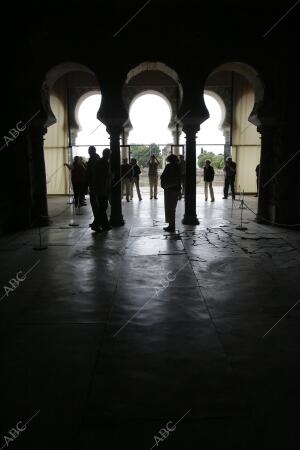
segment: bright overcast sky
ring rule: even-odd
[[[171,113],[169,105],[161,96],[153,94],[145,94],[138,97],[132,104],[130,110],[130,118],[133,128],[129,135],[129,144],[148,144],[152,143],[163,144],[172,144],[172,135],[168,127],[171,117]],[[101,101],[101,94],[94,94],[83,101],[78,113],[78,119],[80,126],[80,130],[75,144],[85,146],[78,149],[77,153],[83,156],[87,156],[87,145],[100,145],[109,146],[109,137],[103,124],[99,128],[99,122],[96,117]],[[216,100],[212,97],[205,94],[204,97],[207,108],[210,113],[210,118],[201,125],[201,129],[197,138],[197,154],[200,153],[201,145],[205,150],[217,153],[223,153],[224,149],[224,137],[222,133],[219,129],[221,118],[221,110]],[[181,135],[180,143],[185,144],[184,134]],[[206,144],[218,144],[217,146],[205,145]]]

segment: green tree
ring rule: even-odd
[[[217,155],[211,152],[208,152],[204,151],[203,153],[198,156],[198,167],[202,168],[205,166],[205,162],[207,159],[211,160],[211,165],[216,169],[223,169],[224,165],[224,156],[223,154],[219,154]]]
[[[157,144],[153,143],[149,145],[137,145],[135,144],[131,145],[131,158],[135,158],[141,166],[146,167],[149,160],[152,154],[154,154],[161,163],[162,160],[161,153],[160,149]]]

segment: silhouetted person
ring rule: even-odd
[[[215,174],[214,169],[211,165],[211,161],[210,160],[206,160],[204,168],[204,181],[205,201],[209,200],[208,199],[208,187],[210,194],[211,202],[215,202],[214,193],[213,186],[212,186]]]
[[[88,203],[86,203],[86,199],[85,197],[88,193],[88,186],[86,177],[87,165],[87,164],[84,158],[80,156],[80,161],[85,170],[85,179],[83,188],[82,193],[79,200],[80,204],[80,206],[84,206]]]
[[[129,163],[128,165],[128,160],[129,159],[125,158],[123,159],[123,163],[121,166],[121,174],[122,196],[126,195],[126,199],[128,203],[130,200],[131,183],[132,177],[132,167]]]
[[[259,183],[260,169],[260,165],[259,163],[256,167],[255,171],[256,173],[256,177],[257,193],[255,195],[256,198],[258,196],[259,188]]]
[[[161,176],[161,186],[164,190],[165,217],[165,221],[170,225],[164,228],[165,231],[171,232],[175,232],[175,217],[177,202],[181,187],[181,175],[180,168],[177,156],[172,154],[167,157],[167,162],[170,164],[167,164]]]
[[[236,167],[236,163],[232,161],[232,157],[228,157],[226,160],[225,166],[223,170],[225,174],[224,195],[223,199],[227,199],[228,197],[229,186],[230,186],[232,195],[232,198],[235,199],[235,190],[234,183],[235,185]]]
[[[96,189],[97,203],[98,205],[94,222],[91,226],[92,230],[97,232],[111,229],[107,216],[107,211],[111,185],[110,163],[110,159],[111,153],[110,149],[107,148],[103,150],[103,155],[101,159],[97,161],[95,170],[97,179],[96,184]]]
[[[154,192],[154,197],[156,200],[157,199],[157,195],[158,177],[158,172],[159,162],[155,156],[156,155],[152,155],[148,163],[148,173],[150,188],[150,199],[152,199],[153,197],[153,190]]]
[[[181,200],[182,196],[186,195],[185,194],[185,188],[186,170],[186,162],[183,155],[179,155],[179,162],[181,177],[181,190],[179,196],[179,200]]]
[[[86,169],[84,165],[81,157],[75,156],[72,166],[66,163],[64,165],[68,167],[71,173],[71,180],[73,189],[74,199],[74,203],[76,208],[84,205],[84,195],[86,184]]]
[[[100,156],[97,154],[96,149],[94,146],[90,146],[88,150],[89,155],[90,157],[87,163],[87,183],[89,188],[90,200],[91,205],[94,217],[95,218],[98,207],[97,192],[96,193],[97,181],[97,177],[96,170],[97,164],[100,160]]]
[[[140,202],[142,199],[139,186],[139,175],[141,174],[141,170],[138,164],[137,165],[137,160],[134,158],[132,158],[131,162],[132,168],[132,172],[131,189],[131,193],[130,191],[131,197],[131,201],[133,198],[133,187],[135,184],[137,192],[137,194]]]

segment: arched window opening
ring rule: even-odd
[[[224,120],[224,113],[221,108],[220,103],[212,95],[205,93],[204,98],[205,103],[210,115],[209,119],[202,123],[200,130],[197,136],[197,156],[206,152],[206,153],[220,155],[224,155],[224,149],[225,139],[224,134],[222,129],[222,125]]]
[[[78,101],[75,112],[76,120],[79,126],[79,131],[75,141],[75,145],[73,148],[73,156],[81,156],[88,159],[88,147],[92,145],[96,146],[100,155],[102,153],[102,149],[109,146],[109,134],[107,133],[105,125],[97,119],[97,113],[101,104],[101,99],[102,97],[100,93],[89,93]]]
[[[131,157],[136,158],[142,171],[140,184],[145,187],[148,183],[147,170],[147,165],[151,155],[154,154],[160,163],[159,174],[164,167],[166,155],[171,151],[172,134],[169,128],[172,115],[171,106],[165,97],[161,94],[152,91],[148,91],[137,96],[133,101],[129,110],[129,116],[132,127],[128,139],[128,143],[131,147]]]
[[[171,119],[171,108],[167,101],[162,95],[154,93],[144,93],[137,97],[132,103],[129,111],[129,115],[132,126],[133,127],[129,135],[129,144],[143,144],[148,145],[155,142],[158,145],[165,145],[172,142],[172,135],[168,127]]]
[[[218,133],[222,132],[225,138],[224,145],[224,158],[231,156],[237,165],[237,169],[235,181],[235,188],[237,192],[241,192],[252,194],[257,193],[257,185],[256,168],[260,161],[260,136],[256,129],[260,124],[257,112],[263,100],[264,94],[264,88],[259,76],[253,68],[245,63],[239,62],[229,62],[218,67],[210,74],[206,81],[205,88],[206,93],[212,92],[213,96],[220,97],[225,107],[224,121]],[[198,141],[203,142],[201,136],[202,131],[207,126],[205,121],[201,126],[201,130],[198,136]]]
[[[88,133],[91,133],[88,123],[96,128],[100,123],[97,119],[97,113],[101,103],[100,88],[95,74],[87,67],[74,62],[65,62],[54,67],[46,74],[41,91],[42,101],[46,115],[45,127],[47,127],[44,144],[44,152],[46,176],[47,195],[70,195],[71,188],[69,167],[76,155],[87,157],[87,151],[80,149],[79,145],[89,145],[97,143],[102,132],[97,130],[89,138]],[[80,103],[85,104],[85,99],[87,107],[88,112],[82,114]],[[88,119],[83,118],[88,114]]]

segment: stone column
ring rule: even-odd
[[[128,144],[128,140],[130,131],[130,129],[126,127],[124,127],[122,131],[122,145],[126,145]]]
[[[129,132],[123,126],[122,133],[122,145],[127,145],[128,137]],[[128,147],[122,147],[121,154],[121,163],[126,157],[129,161],[129,156]]]
[[[122,160],[126,159],[125,158],[129,160],[129,152],[127,147],[122,147]]]
[[[173,145],[179,145],[180,141],[180,136],[182,131],[180,129],[178,125],[176,128],[171,129],[171,131],[173,139]],[[180,153],[180,147],[173,147],[173,152],[177,157]]]
[[[122,145],[124,146],[128,144],[129,131],[131,131],[127,128],[123,128],[122,133]],[[122,150],[122,160],[126,158],[129,160],[129,151],[128,147],[123,147]]]
[[[45,226],[49,224],[48,208],[47,201],[47,195],[46,174],[44,154],[44,135],[47,131],[44,127],[44,125],[35,126],[33,125],[30,129],[28,137],[29,139],[30,166],[31,184],[32,188],[31,193],[32,204],[31,213],[33,224],[38,225]]]
[[[260,223],[267,223],[274,222],[276,213],[275,203],[276,205],[275,192],[275,188],[276,180],[273,180],[264,187],[264,186],[271,178],[275,174],[276,156],[274,146],[274,138],[276,131],[273,126],[264,126],[261,132],[261,151],[260,168],[259,187],[258,210],[258,214],[257,221]]]
[[[231,156],[230,138],[230,127],[224,127],[222,128],[224,139],[225,137],[224,152],[224,161],[226,161],[226,158]]]
[[[70,134],[71,142],[69,143],[71,146],[75,146],[76,141],[79,131],[79,127],[75,128],[76,127],[72,127],[70,130]]]
[[[184,126],[183,130],[186,136],[186,175],[185,198],[185,213],[183,218],[182,223],[186,225],[198,225],[199,223],[196,212],[196,134],[199,130],[199,126]]]
[[[121,179],[120,160],[120,138],[122,131],[122,126],[113,126],[111,127],[107,127],[107,130],[110,136],[111,162],[112,179],[111,200],[111,215],[110,222],[112,226],[121,226],[125,224],[122,213],[121,192],[121,184],[120,177]]]

